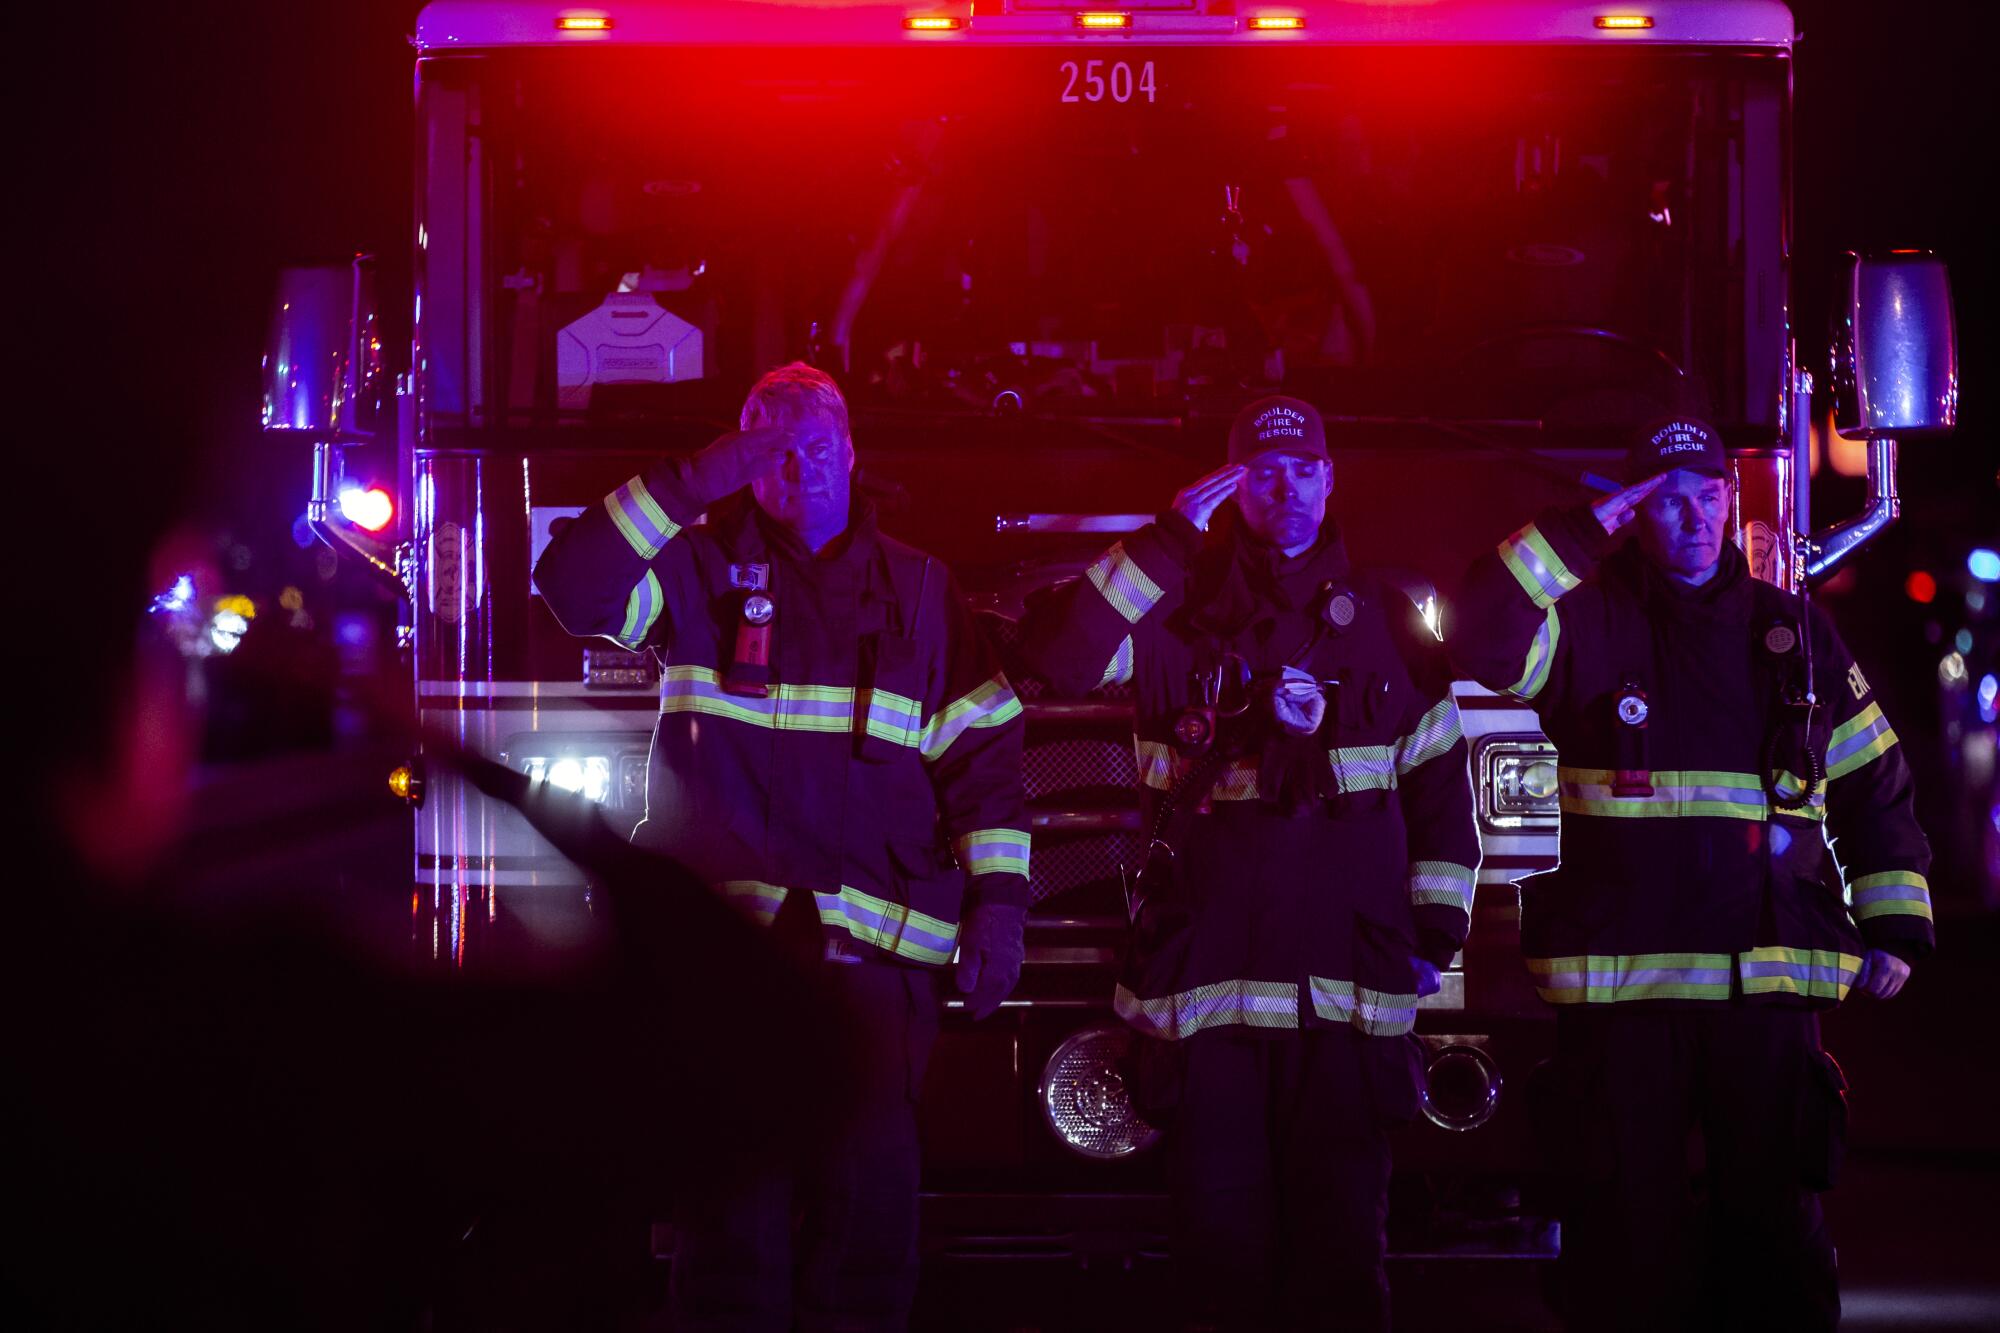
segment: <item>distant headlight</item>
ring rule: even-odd
[[[1073,1033],[1054,1050],[1045,1066],[1040,1083],[1040,1099],[1046,1122],[1059,1140],[1079,1155],[1104,1160],[1120,1158],[1142,1151],[1157,1141],[1161,1133],[1141,1118],[1134,1109],[1118,1063],[1129,1051],[1133,1036],[1123,1025],[1098,1025]]]

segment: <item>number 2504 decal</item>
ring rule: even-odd
[[[1154,61],[1147,61],[1135,67],[1129,62],[1094,59],[1081,62],[1063,60],[1059,68],[1066,80],[1059,100],[1064,103],[1099,102],[1108,100],[1119,103],[1129,103],[1142,96],[1148,104],[1156,102],[1157,78]]]

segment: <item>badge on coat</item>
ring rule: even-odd
[[[1766,651],[1775,656],[1783,656],[1792,652],[1797,645],[1798,637],[1793,627],[1787,622],[1780,621],[1771,625],[1764,634],[1763,643]]]

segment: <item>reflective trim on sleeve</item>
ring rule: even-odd
[[[1535,524],[1531,523],[1503,541],[1497,547],[1500,558],[1538,608],[1547,608],[1563,595],[1577,586],[1581,580],[1570,571]]]
[[[1022,715],[1022,707],[1003,672],[997,674],[947,706],[925,724],[922,731],[920,749],[926,761],[937,761],[967,729],[999,727]]]
[[[1664,953],[1632,955],[1591,955],[1525,959],[1537,991],[1544,1001],[1554,1004],[1605,1003],[1657,999],[1729,1000],[1732,991],[1733,961],[1731,955],[1720,953]]]
[[[1447,861],[1424,860],[1410,862],[1407,876],[1412,906],[1436,905],[1455,908],[1471,915],[1477,877],[1475,869]]]
[[[1811,998],[1844,1000],[1858,975],[1862,960],[1856,956],[1838,952],[1780,947],[1765,947],[1738,954],[1738,961],[1744,994],[1786,993]]]
[[[921,744],[922,726],[922,711],[919,701],[891,692],[872,688],[858,692],[857,702],[862,711],[864,729],[869,734],[902,746],[916,748]]]
[[[643,647],[652,628],[664,610],[664,594],[654,572],[649,568],[640,582],[634,586],[628,598],[626,613],[621,629],[615,637],[620,644],[635,650]]]
[[[1419,996],[1379,991],[1349,982],[1310,976],[1309,982],[1314,1011],[1320,1018],[1352,1025],[1367,1035],[1387,1037],[1406,1034],[1414,1028]]]
[[[1835,729],[1830,740],[1826,758],[1826,772],[1829,781],[1836,780],[1860,769],[1898,743],[1898,739],[1877,703],[1871,703],[1856,716]]]
[[[954,849],[960,864],[969,874],[1016,874],[1024,877],[1029,874],[1031,838],[1028,832],[1011,829],[982,829],[963,834],[954,841]]]
[[[767,925],[774,921],[788,894],[787,888],[760,881],[750,880],[722,881],[717,887],[726,900],[749,913],[756,921]]]
[[[1089,582],[1128,623],[1136,624],[1164,597],[1164,592],[1126,552],[1121,542],[1115,545],[1085,571]]]
[[[1455,699],[1447,695],[1420,718],[1413,732],[1397,741],[1396,767],[1399,774],[1407,775],[1424,764],[1449,752],[1463,737],[1460,715]]]
[[[1099,687],[1129,683],[1133,677],[1134,641],[1132,635],[1126,635],[1120,643],[1099,682]]]
[[[640,477],[635,477],[605,497],[604,504],[611,518],[629,545],[641,558],[651,560],[679,531],[681,526],[671,519],[650,494]]]
[[[1531,642],[1522,677],[1505,692],[1521,700],[1531,700],[1537,697],[1547,683],[1560,637],[1560,620],[1557,606],[1552,604],[1547,608],[1544,621]]]
[[[1653,793],[1645,796],[1618,796],[1612,791],[1613,771],[1558,767],[1559,806],[1563,813],[1611,818],[1671,818],[1704,817],[1765,821],[1770,812],[1762,780],[1754,774],[1708,771],[1653,770],[1649,776]],[[1825,792],[1821,788],[1806,807],[1784,813],[1800,819],[1824,819]]]
[[[1931,897],[1926,877],[1913,871],[1898,870],[1861,875],[1852,880],[1849,886],[1849,900],[1854,918],[1858,921],[1889,915],[1908,915],[1933,920]]]
[[[1114,993],[1114,1009],[1126,1023],[1144,1034],[1171,1040],[1183,1039],[1209,1028],[1236,1025],[1265,1028],[1295,1029],[1298,1025],[1298,987],[1292,983],[1229,979],[1154,998],[1141,998],[1121,983]]]
[[[838,894],[815,892],[814,897],[822,924],[844,930],[858,940],[913,961],[936,965],[949,963],[955,948],[958,926],[843,885]]]

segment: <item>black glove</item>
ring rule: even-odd
[[[954,978],[959,991],[966,995],[966,1009],[972,1019],[982,1019],[995,1012],[1019,982],[1025,954],[1024,930],[1026,907],[982,903],[970,909],[959,935],[959,957]]]
[[[765,426],[724,435],[682,464],[682,482],[694,500],[705,507],[745,487],[760,475],[776,470],[790,445],[790,432],[781,427]]]

